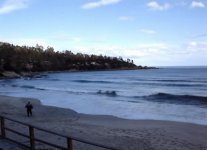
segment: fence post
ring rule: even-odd
[[[68,150],[73,150],[72,139],[71,138],[67,138],[67,146]]]
[[[4,117],[0,117],[1,121],[1,134],[2,138],[5,138],[6,137],[5,130],[5,121]]]
[[[30,144],[30,148],[33,150],[35,150],[35,146],[34,133],[34,128],[31,126],[29,126],[29,130]]]

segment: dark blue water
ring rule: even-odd
[[[44,76],[31,79],[24,79],[4,80],[0,81],[0,95],[6,95],[37,98],[41,100],[43,104],[67,108],[71,108],[81,113],[94,114],[101,114],[112,115],[124,118],[135,119],[147,119],[170,120],[189,122],[201,124],[207,124],[207,68],[203,67],[191,67],[187,68],[166,68],[150,70],[112,71],[86,72],[58,73],[48,74]]]

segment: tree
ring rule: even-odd
[[[54,71],[61,70],[59,71],[68,70],[96,70],[116,69],[125,68],[134,68],[137,66],[133,64],[133,60],[128,59],[125,62],[122,57],[116,58],[118,57],[112,57],[100,55],[91,55],[79,53],[75,54],[72,51],[66,50],[62,52],[58,51],[55,51],[53,47],[48,46],[45,50],[43,46],[37,44],[35,47],[21,46],[17,46],[7,43],[0,43],[0,71],[13,71],[17,72],[28,71]]]

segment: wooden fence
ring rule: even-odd
[[[7,139],[20,145],[33,150],[37,149],[36,146],[36,142],[38,142],[48,145],[57,149],[66,150],[73,150],[73,141],[77,141],[82,143],[97,147],[102,148],[109,150],[119,150],[119,149],[112,147],[107,146],[100,144],[99,144],[85,140],[69,136],[64,135],[38,127],[25,123],[9,118],[8,117],[0,116],[1,133],[1,137]],[[66,147],[60,146],[53,143],[49,142],[45,140],[39,139],[35,137],[35,129],[42,131],[46,133],[52,134],[56,136],[59,136],[66,139],[67,145]],[[17,130],[7,127],[5,123],[6,120],[8,120],[17,124],[26,126],[28,129],[29,133],[27,134],[22,133]],[[6,133],[8,131],[18,135],[29,139],[30,143],[29,146],[17,141],[12,139],[8,137]]]

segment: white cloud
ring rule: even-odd
[[[187,50],[189,50],[191,52],[197,52],[198,53],[203,52],[207,53],[207,42],[203,41],[192,41],[188,43],[187,46]]]
[[[199,1],[192,1],[191,6],[189,7],[194,8],[205,8],[206,7],[204,3]]]
[[[152,10],[159,10],[160,11],[167,10],[172,7],[171,6],[169,3],[159,4],[159,3],[155,1],[150,1],[152,2],[147,3],[147,7]]]
[[[147,29],[141,29],[140,31],[143,33],[151,35],[153,35],[157,33],[156,31]]]
[[[143,57],[147,55],[148,54],[139,50],[136,49],[138,48],[130,48],[118,46],[110,45],[112,46],[100,46],[96,45],[98,46],[88,47],[83,46],[79,46],[72,48],[76,51],[74,52],[80,52],[89,54],[93,54],[100,55],[100,54],[109,56],[114,57],[122,56],[124,58],[138,58]]]
[[[103,6],[109,5],[116,4],[122,1],[120,0],[98,0],[100,1],[90,2],[85,4],[80,8],[85,9],[91,9]]]
[[[130,48],[129,47],[112,45],[106,45],[108,46],[100,45],[96,45],[87,47],[85,46],[76,46],[71,49],[73,49],[77,52],[80,52],[90,54],[95,54],[100,55],[100,54],[114,57],[121,56],[124,58],[137,59],[137,58],[146,57],[154,55],[154,56],[164,54],[170,49],[167,44],[163,43],[153,43],[149,44],[139,44]]]
[[[120,16],[118,19],[121,21],[133,21],[134,19],[134,17],[128,16]]]
[[[160,66],[164,65],[168,66],[173,65],[206,65],[207,53],[207,42],[195,41],[190,42],[176,45],[172,45],[168,43],[164,43],[160,42],[156,43],[150,43],[138,44],[131,47],[114,45],[99,45],[87,46],[81,45],[77,47],[74,47],[71,49],[76,51],[74,52],[80,52],[90,54],[105,55],[115,57],[121,56],[125,59],[130,58],[128,59],[133,59],[136,64],[139,65],[147,65]]]
[[[29,3],[29,0],[5,0],[3,4],[2,5],[1,7],[0,5],[0,15],[3,14],[9,13],[14,11],[27,8]]]

